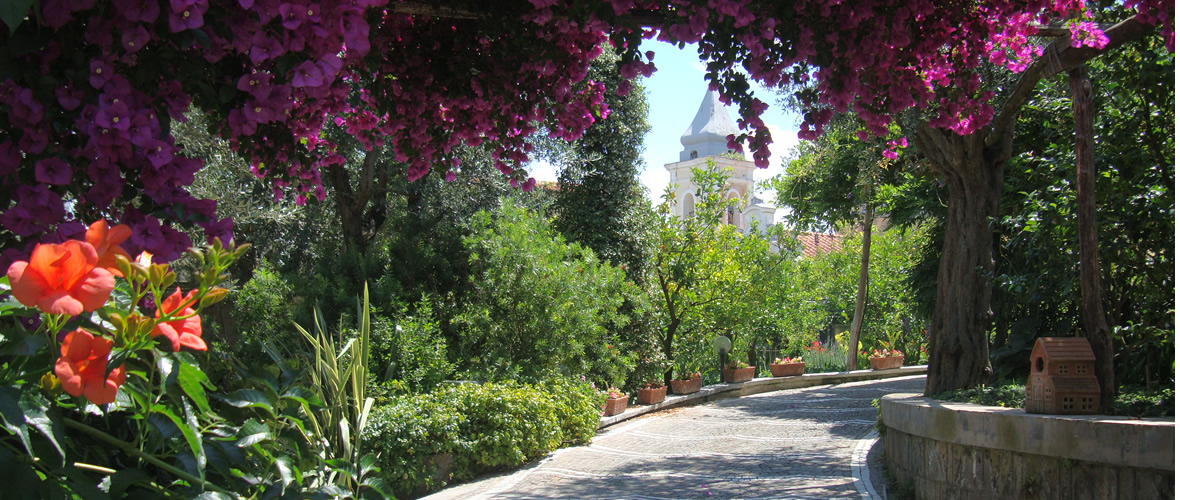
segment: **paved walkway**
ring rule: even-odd
[[[883,478],[868,472],[876,413],[869,401],[893,392],[922,392],[926,376],[918,376],[777,391],[658,412],[616,425],[600,433],[590,445],[563,449],[521,470],[450,488],[426,498],[437,499],[470,499],[624,498],[650,500],[701,498],[877,498]]]

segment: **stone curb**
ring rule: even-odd
[[[706,386],[696,393],[680,396],[669,395],[663,402],[653,405],[631,405],[621,414],[600,418],[599,430],[652,412],[684,406],[699,404],[720,399],[725,399],[781,390],[871,380],[876,380],[922,374],[927,372],[927,365],[919,365],[883,370],[859,370],[848,372],[829,372],[787,377],[757,378],[749,382],[739,383],[722,383]]]
[[[881,399],[882,420],[889,429],[924,438],[958,445],[1040,456],[1099,463],[1116,466],[1175,471],[1175,419],[1171,417],[1141,419],[1100,415],[1057,415],[1029,414],[1022,408],[1006,408],[940,401],[915,394],[890,394]]]

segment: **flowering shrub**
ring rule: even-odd
[[[913,106],[928,109],[934,125],[964,134],[984,128],[994,113],[977,68],[987,60],[1020,72],[1042,51],[1032,40],[1041,25],[1066,20],[1075,45],[1102,47],[1106,40],[1084,3],[1073,0],[950,2],[807,2],[784,4],[705,0],[666,2],[542,0],[432,12],[432,5],[382,0],[328,0],[307,4],[270,0],[219,2],[205,0],[25,1],[0,11],[10,68],[0,86],[0,183],[8,192],[0,216],[10,260],[24,258],[32,243],[61,241],[82,231],[71,214],[112,212],[133,229],[127,244],[170,262],[190,244],[172,224],[198,225],[209,235],[228,238],[233,222],[216,217],[216,201],[193,198],[186,190],[203,161],[184,156],[168,129],[192,104],[210,114],[210,127],[249,160],[255,173],[270,180],[276,195],[293,194],[299,202],[324,196],[320,171],[348,161],[340,147],[323,132],[337,128],[360,142],[366,150],[387,146],[412,180],[438,169],[453,177],[458,146],[494,141],[498,167],[525,189],[535,184],[521,168],[535,148],[526,140],[542,124],[553,138],[574,139],[610,111],[603,105],[604,84],[586,78],[588,67],[608,38],[621,52],[620,75],[627,80],[656,71],[651,55],[639,53],[640,39],[656,37],[669,43],[699,43],[701,57],[709,62],[708,82],[739,107],[743,132],[730,139],[735,150],[747,142],[759,167],[769,165],[770,131],[758,116],[770,105],[753,98],[746,74],[768,87],[803,86],[814,78],[825,83],[798,96],[804,111],[801,138],[815,138],[838,110],[853,109],[869,130],[882,135],[897,114]],[[1160,0],[1123,1],[1139,22],[1160,26],[1171,47],[1174,3]],[[636,29],[635,14],[651,20],[650,28]]]
[[[607,399],[616,399],[629,396],[625,392],[611,385],[608,389],[602,391],[601,394]]]
[[[726,366],[727,369],[742,369],[749,368],[750,365],[742,361],[730,361]]]
[[[901,356],[904,354],[897,349],[887,348],[883,350],[879,349],[873,350],[869,357],[874,358],[886,357],[895,356]]]
[[[132,262],[121,245],[131,231],[124,225],[108,228],[105,220],[91,224],[83,239],[36,245],[29,260],[13,262],[0,284],[12,297],[0,311],[0,364],[7,367],[0,375],[0,406],[7,435],[2,438],[11,469],[10,487],[37,497],[92,496],[100,490],[108,496],[195,497],[203,493],[219,498],[318,490],[350,495],[323,476],[337,469],[321,462],[316,443],[304,433],[303,413],[319,403],[298,387],[292,373],[248,382],[251,388],[217,394],[197,360],[207,347],[201,328],[201,312],[227,295],[220,285],[227,267],[245,252],[249,245],[223,246],[219,239],[203,250],[189,249],[199,268],[191,285],[175,286],[178,276],[165,264],[153,263],[145,252]],[[362,482],[356,473],[350,475],[354,485]]]
[[[846,356],[846,350],[836,342],[826,345],[815,340],[812,345],[803,351],[801,356],[806,364],[808,373],[819,373],[841,371],[846,370],[848,364]]]

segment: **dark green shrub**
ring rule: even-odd
[[[414,308],[410,314],[404,308],[393,318],[375,317],[373,321],[371,364],[370,370],[380,384],[385,384],[396,381],[393,385],[405,390],[421,393],[430,391],[454,372],[454,367],[447,359],[447,343],[439,328],[432,303],[429,298],[424,297]]]
[[[936,395],[935,398],[947,401],[972,403],[990,406],[996,406],[1014,408],[1023,408],[1025,396],[1025,382],[1013,380],[990,386],[982,386],[966,389],[955,390]]]
[[[1117,415],[1144,418],[1170,416],[1175,416],[1175,391],[1170,388],[1165,388],[1154,391],[1148,391],[1141,387],[1122,387],[1114,403],[1113,413]]]
[[[445,485],[447,478],[438,475],[436,469],[437,455],[452,454],[454,466],[452,477],[458,480],[468,479],[483,471],[516,466],[543,455],[564,444],[583,443],[593,436],[599,423],[600,402],[596,393],[587,383],[555,378],[536,384],[512,382],[478,384],[470,383],[441,386],[432,393],[390,397],[387,404],[374,408],[362,436],[364,449],[380,454],[379,466],[393,493],[402,496],[437,489]]]
[[[378,454],[382,475],[390,486],[389,491],[398,496],[407,496],[416,489],[434,490],[446,485],[435,482],[430,465],[431,456],[448,453],[464,455],[460,450],[460,424],[465,418],[458,408],[448,405],[433,394],[415,394],[393,398],[387,405],[374,408],[362,433],[362,448]],[[471,477],[463,471],[455,471],[458,478]]]
[[[1175,415],[1174,390],[1167,388],[1154,391],[1148,391],[1141,387],[1125,386],[1120,389],[1110,415],[1143,418],[1169,416]],[[987,386],[951,391],[937,395],[936,399],[955,402],[963,402],[994,406],[1017,408],[1024,408],[1026,383],[1022,381],[1011,381],[995,386]]]
[[[488,469],[518,465],[556,449],[561,443],[561,434],[556,405],[548,392],[526,384],[505,382],[492,384],[460,384],[438,393],[442,402],[463,412],[465,417],[462,427],[464,443],[475,466]]]
[[[576,375],[587,374],[593,363],[601,360],[607,344],[613,343],[609,333],[629,320],[620,313],[626,278],[622,269],[601,261],[589,250],[577,244],[566,243],[537,212],[530,212],[506,199],[497,213],[481,212],[473,219],[473,232],[463,240],[471,255],[470,287],[451,325],[459,332],[459,359],[464,360],[470,377],[491,380],[539,376],[549,373]],[[625,366],[626,356],[611,358]],[[626,370],[613,374],[621,379]]]
[[[236,358],[246,364],[264,363],[269,361],[261,344],[264,341],[279,348],[299,347],[300,353],[304,343],[300,335],[292,326],[294,289],[278,275],[266,260],[262,260],[255,270],[252,278],[241,287],[233,297],[233,316],[237,323],[239,334],[238,342],[230,344]]]

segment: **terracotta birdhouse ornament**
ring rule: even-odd
[[[1031,353],[1031,371],[1026,387],[1025,411],[1029,413],[1054,414],[1097,414],[1100,397],[1100,389],[1095,373],[1095,357],[1088,341],[1083,338],[1066,338],[1044,337],[1038,339]]]

